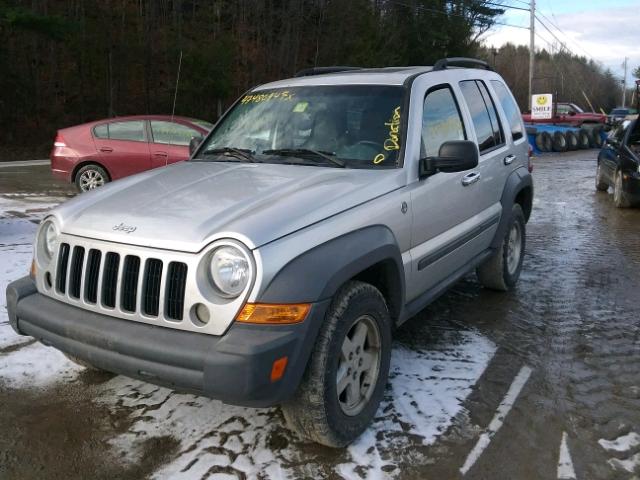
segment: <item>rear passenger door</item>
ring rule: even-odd
[[[509,149],[508,144],[495,102],[490,95],[487,86],[483,80],[466,80],[458,82],[471,119],[480,155],[479,164],[477,170],[480,176],[476,197],[475,214],[479,213],[497,204],[500,200],[504,187],[507,171],[506,165],[513,163],[515,159]]]
[[[94,140],[100,160],[106,167],[113,180],[144,171],[151,168],[149,148],[146,136],[144,120],[133,120],[131,121],[111,122],[99,125],[94,128]]]

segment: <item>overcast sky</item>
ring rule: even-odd
[[[629,57],[627,81],[630,86],[634,80],[630,71],[640,65],[640,0],[536,0],[537,15],[547,26],[573,53],[591,58],[611,69],[614,74],[622,78],[624,56]],[[488,46],[499,46],[507,42],[529,45],[529,30],[497,25],[482,36]],[[509,9],[504,16],[500,17],[499,22],[529,27],[529,12]],[[536,49],[543,47],[550,49],[550,45],[559,43],[539,22],[536,22]],[[505,0],[503,4],[527,8],[529,0]]]

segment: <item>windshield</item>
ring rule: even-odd
[[[254,91],[242,97],[233,109],[224,117],[199,151],[196,160],[218,160],[222,151],[229,153],[230,148],[247,152],[255,162],[302,163],[293,160],[301,158],[307,160],[304,164],[361,168],[395,167],[401,145],[401,106],[404,89],[399,86],[341,85],[337,86],[308,86]]]

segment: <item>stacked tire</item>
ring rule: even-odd
[[[543,152],[551,152],[553,149],[553,141],[551,136],[547,131],[542,131],[536,133],[535,141],[537,149]]]
[[[566,152],[568,148],[568,144],[566,136],[560,131],[555,131],[552,138],[553,152]]]

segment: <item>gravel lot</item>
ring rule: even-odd
[[[640,228],[640,210],[615,210],[608,194],[596,194],[593,183],[596,150],[537,157],[534,174],[536,195],[528,233],[527,255],[518,291],[508,295],[483,290],[472,275],[397,331],[387,396],[373,425],[353,446],[337,451],[301,442],[285,429],[279,409],[256,410],[225,405],[205,398],[181,394],[124,377],[84,370],[67,361],[61,353],[14,334],[7,322],[4,293],[6,283],[26,274],[31,256],[31,242],[37,224],[47,210],[72,194],[70,187],[50,180],[47,166],[0,166],[0,479],[83,478],[169,478],[173,479],[246,478],[554,479],[559,478],[602,479],[640,478]]]

